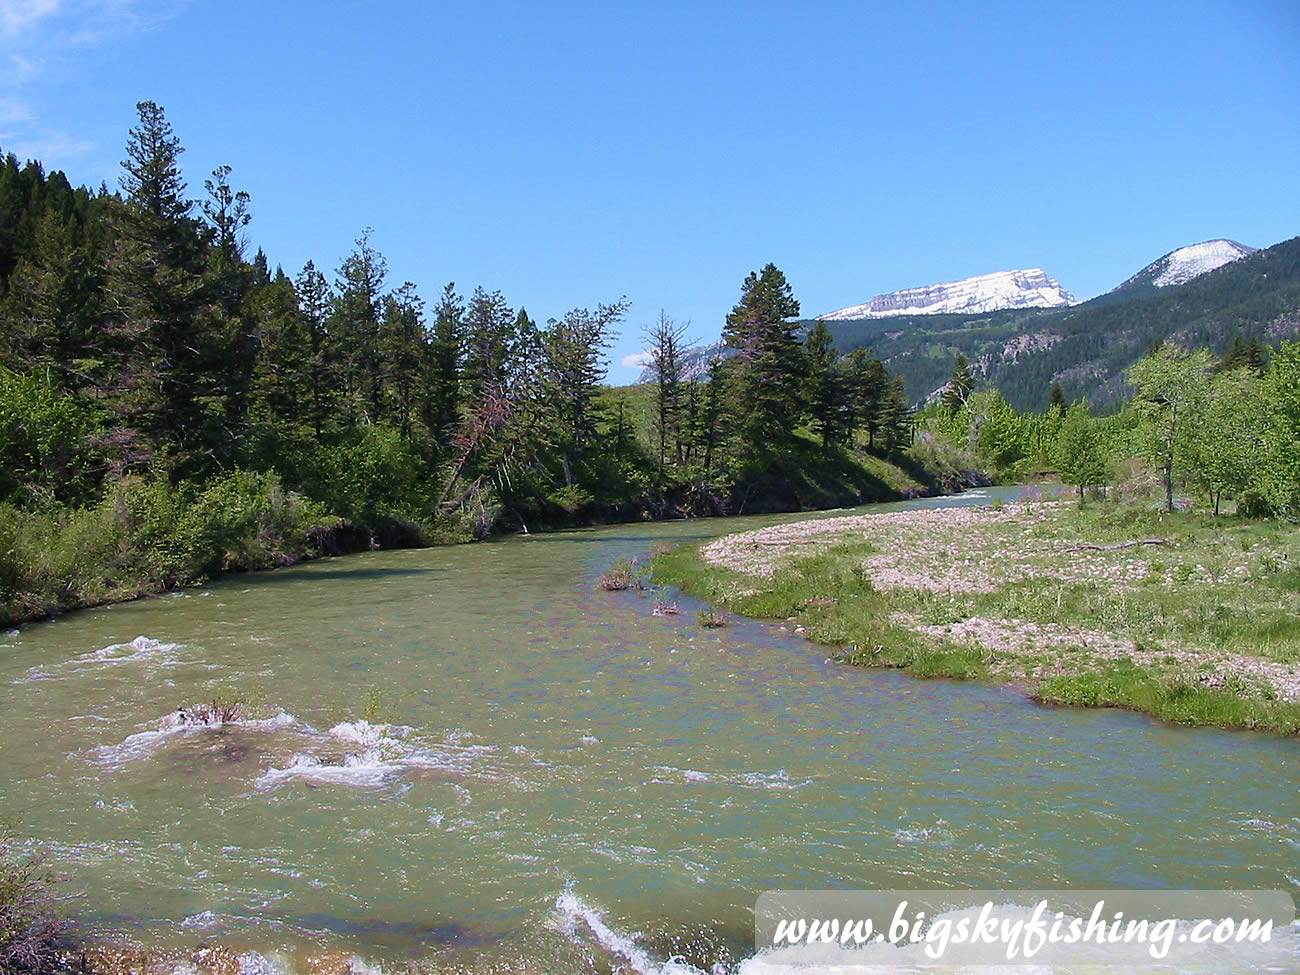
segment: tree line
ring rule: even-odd
[[[1176,490],[1204,497],[1218,515],[1226,498],[1235,500],[1237,513],[1252,517],[1277,516],[1300,520],[1300,342],[1284,342],[1270,355],[1262,344],[1235,339],[1217,359],[1206,348],[1188,349],[1171,342],[1157,343],[1124,374],[1134,393],[1116,413],[1095,417],[1084,399],[1068,405],[1059,384],[1051,388],[1046,412],[1016,411],[997,389],[976,389],[965,357],[956,356],[953,375],[937,402],[919,414],[922,439],[937,435],[972,452],[973,462],[1007,480],[1052,471],[1084,497],[1085,489],[1123,483],[1130,493],[1151,490],[1169,512],[1176,506]]]
[[[499,293],[479,286],[467,295],[448,283],[430,307],[410,281],[394,285],[368,230],[332,274],[309,262],[292,277],[247,245],[253,203],[221,165],[204,181],[201,199],[191,200],[180,160],[184,150],[160,106],[143,101],[128,137],[119,190],[73,188],[65,176],[8,155],[0,168],[0,501],[28,513],[136,505],[149,497],[169,513],[137,512],[127,522],[172,526],[211,489],[269,511],[268,491],[297,495],[316,521],[343,520],[396,541],[448,532],[474,534],[583,517],[602,507],[611,513],[724,513],[742,508],[777,457],[791,470],[853,464],[848,452],[899,457],[911,441],[911,415],[900,381],[865,351],[839,359],[823,325],[804,337],[797,328],[798,304],[781,272],[771,264],[746,278],[725,330],[727,349],[702,378],[688,379],[681,362],[685,332],[665,316],[646,331],[657,379],[647,393],[605,387],[605,351],[629,312],[626,300],[577,309],[541,325]],[[168,570],[177,578],[247,560],[210,538],[252,529],[198,530],[189,569]],[[817,501],[786,497],[788,507]]]

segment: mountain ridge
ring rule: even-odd
[[[976,314],[1015,308],[1041,308],[1064,307],[1076,303],[1074,296],[1040,268],[1029,268],[994,272],[962,279],[894,291],[877,295],[864,304],[850,306],[819,316],[822,321],[854,320],[920,314]]]

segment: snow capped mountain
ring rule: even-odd
[[[921,314],[976,314],[1015,308],[1053,308],[1075,304],[1075,298],[1039,268],[997,272],[952,282],[902,290],[876,296],[868,303],[846,308],[821,316],[822,320],[845,320]]]
[[[1216,239],[1183,247],[1168,253],[1143,269],[1113,290],[1117,291],[1143,285],[1151,285],[1159,288],[1180,285],[1231,262],[1254,253],[1256,249],[1228,239]]]

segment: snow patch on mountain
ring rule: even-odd
[[[1041,269],[1033,268],[998,272],[956,281],[903,290],[876,296],[867,303],[846,308],[821,316],[822,321],[845,320],[921,314],[977,314],[1015,308],[1054,308],[1075,304],[1074,297]]]
[[[1228,239],[1216,239],[1179,248],[1163,256],[1137,273],[1114,290],[1118,291],[1133,286],[1148,283],[1157,287],[1167,287],[1179,285],[1253,253],[1256,249]]]

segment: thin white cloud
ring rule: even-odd
[[[8,83],[12,86],[20,86],[39,75],[42,69],[40,63],[20,54],[12,53],[8,55],[9,68]]]
[[[2,144],[5,155],[11,153],[21,160],[39,160],[47,171],[66,168],[70,160],[86,155],[97,148],[97,143],[52,130],[42,130],[35,133],[6,137]]]
[[[0,35],[8,38],[18,36],[37,24],[42,20],[57,12],[61,5],[61,0],[0,0]]]
[[[86,47],[112,44],[130,36],[157,28],[179,14],[191,0],[0,0],[0,148],[21,158],[38,159],[49,168],[61,168],[99,147],[95,143],[42,123],[41,87],[46,79],[57,76],[64,82],[77,75],[77,61]]]
[[[21,99],[5,97],[0,97],[0,126],[6,126],[16,123],[30,121],[34,116],[31,106],[25,101]]]
[[[643,351],[624,356],[621,361],[622,367],[641,369],[648,367],[653,360],[652,354],[647,351]]]

